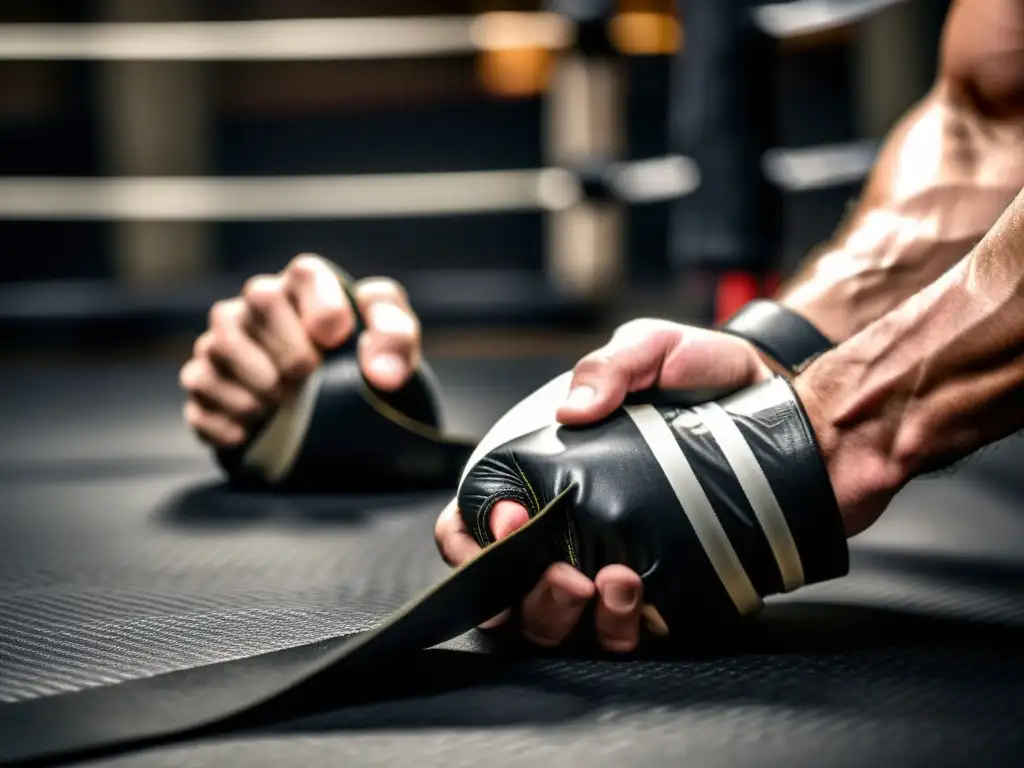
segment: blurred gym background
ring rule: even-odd
[[[195,337],[213,300],[234,294],[251,273],[280,270],[297,252],[319,252],[361,277],[383,273],[404,282],[427,330],[428,349],[446,339],[490,339],[469,349],[492,351],[495,334],[526,329],[527,348],[565,334],[582,347],[631,315],[655,315],[706,322],[771,284],[833,230],[870,167],[877,141],[932,82],[946,0],[797,0],[773,4],[738,0],[297,0],[6,0],[0,6],[0,335],[7,350],[155,348]]]

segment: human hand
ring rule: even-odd
[[[356,327],[356,309],[367,325],[357,342],[359,366],[370,383],[384,391],[395,391],[406,382],[418,365],[421,352],[419,322],[402,287],[388,278],[373,278],[357,282],[353,289],[357,307],[353,308],[332,265],[316,255],[299,255],[279,274],[254,276],[246,284],[240,296],[215,303],[210,312],[209,328],[196,340],[191,358],[181,367],[179,381],[187,395],[184,411],[185,421],[202,440],[219,449],[241,445],[248,439],[250,428],[281,401],[285,394],[300,387],[321,363],[324,353],[346,344]]]
[[[505,441],[510,430],[522,431],[524,419],[539,426],[556,421],[572,426],[582,426],[602,420],[621,406],[629,393],[650,389],[735,390],[771,378],[773,372],[750,343],[725,333],[659,320],[640,319],[621,326],[604,346],[581,359],[570,375],[540,390],[503,418],[485,439],[493,448]],[[560,645],[576,627],[589,601],[596,597],[595,630],[600,645],[611,652],[630,652],[638,645],[644,604],[641,577],[622,564],[610,564],[601,569],[592,580],[566,562],[552,565],[521,606],[521,632],[534,643],[547,647]],[[446,562],[456,567],[476,555],[481,548],[467,529],[456,503],[450,503],[437,519],[435,538]],[[505,538],[527,522],[529,515],[525,506],[511,499],[498,502],[489,515],[491,532],[495,539]],[[509,611],[484,625],[492,627],[508,619]]]

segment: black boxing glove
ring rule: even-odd
[[[216,451],[217,459],[234,485],[295,491],[358,492],[427,490],[454,486],[474,443],[444,433],[439,385],[428,363],[424,360],[402,388],[390,393],[377,389],[363,376],[356,354],[358,338],[366,327],[351,290],[352,280],[343,270],[333,265],[356,316],[356,328],[344,345],[327,353],[322,364],[295,393],[291,393],[251,431],[249,439],[239,447]]]
[[[725,323],[716,329],[747,340],[790,372],[797,372],[819,356],[832,348],[832,342],[808,320],[777,302],[764,299],[758,299],[747,303]]]
[[[733,619],[759,611],[765,597],[846,575],[849,553],[838,507],[810,422],[794,390],[782,376],[703,405],[627,405],[602,422],[579,429],[553,423],[553,413],[564,397],[572,375],[564,374],[516,406],[490,432],[468,461],[458,493],[458,505],[468,530],[483,547],[493,542],[488,515],[498,501],[511,498],[525,506],[531,516],[556,504],[561,520],[550,542],[552,557],[567,561],[592,579],[606,564],[621,563],[636,571],[643,579],[648,623],[663,633],[675,627],[693,627],[693,619]]]

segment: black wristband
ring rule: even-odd
[[[811,360],[833,348],[833,343],[809,321],[775,301],[758,299],[748,303],[719,329],[748,341],[792,372],[798,371]]]

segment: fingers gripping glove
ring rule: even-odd
[[[216,457],[232,482],[244,486],[271,487],[286,490],[345,492],[395,491],[452,487],[473,447],[471,442],[444,434],[438,383],[427,362],[422,360],[412,377],[397,391],[387,393],[372,386],[361,373],[356,353],[358,339],[365,327],[351,292],[352,281],[341,269],[335,269],[356,315],[356,328],[343,346],[326,354],[322,364],[304,383],[251,431],[249,440],[239,447],[218,452]]]
[[[702,406],[628,405],[601,423],[581,429],[552,424],[552,415],[568,384],[567,374],[531,396],[499,422],[470,459],[458,493],[459,507],[467,528],[482,546],[492,542],[489,514],[498,500],[515,499],[533,515],[555,503],[563,519],[551,543],[553,557],[569,562],[592,579],[606,564],[623,563],[643,577],[648,625],[662,633],[691,624],[692,619],[732,619],[759,611],[765,597],[844,575],[848,568],[848,550],[837,503],[808,418],[789,382],[782,376]]]

